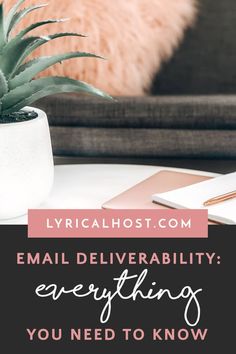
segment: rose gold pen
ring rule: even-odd
[[[204,206],[208,206],[223,202],[224,201],[234,198],[236,198],[236,190],[222,195],[217,196],[208,200],[203,203]]]

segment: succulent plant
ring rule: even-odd
[[[66,20],[64,19],[51,19],[31,24],[13,37],[12,32],[15,27],[26,15],[47,5],[48,4],[36,5],[22,9],[21,6],[26,0],[19,0],[5,16],[3,3],[0,4],[0,123],[2,117],[16,114],[21,111],[23,107],[31,104],[35,101],[46,96],[58,93],[72,92],[92,94],[106,98],[111,99],[109,95],[94,87],[84,82],[64,77],[47,77],[35,79],[40,72],[57,63],[73,58],[89,57],[96,58],[102,58],[94,54],[82,52],[73,52],[46,57],[40,57],[29,60],[28,56],[32,54],[34,50],[48,42],[60,37],[72,36],[85,37],[77,33],[58,33],[46,36],[30,36],[29,33],[36,28],[49,24],[53,24]]]

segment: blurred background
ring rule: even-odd
[[[236,72],[235,68],[236,58],[236,41],[234,40],[236,33],[236,2],[233,0],[199,0],[199,12],[196,24],[194,28],[186,32],[185,38],[182,44],[170,61],[163,67],[160,74],[155,78],[152,90],[153,94],[191,94],[195,95],[206,94],[235,94],[236,88]]]
[[[63,0],[59,1],[51,0],[47,9],[40,10],[40,18],[57,17],[72,17],[71,22],[62,23],[54,30],[75,31],[89,34],[88,38],[71,41],[56,42],[34,55],[47,55],[62,51],[81,50],[92,51],[107,57],[108,61],[99,61],[92,59],[73,60],[56,66],[43,74],[66,75],[85,80],[118,97],[117,101],[113,103],[89,97],[80,97],[76,95],[53,96],[38,102],[37,106],[45,110],[49,117],[55,159],[56,163],[132,163],[161,165],[199,169],[217,172],[228,172],[236,170],[236,6],[235,0],[146,0],[119,1],[97,0]],[[44,27],[42,34],[52,32],[52,27]],[[7,5],[11,5],[15,1],[7,0]],[[33,1],[27,0],[27,5]]]

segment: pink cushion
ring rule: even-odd
[[[107,61],[92,59],[74,59],[55,66],[47,70],[43,75],[57,75],[68,76],[89,82],[113,95],[144,95],[150,87],[153,77],[160,69],[162,62],[168,60],[182,39],[186,28],[194,23],[196,12],[196,0],[112,0],[50,0],[49,6],[45,8],[32,13],[21,24],[18,28],[29,23],[42,19],[67,17],[71,18],[71,22],[65,22],[54,25],[50,25],[37,29],[36,33],[44,34],[48,33],[73,31],[88,34],[88,38],[79,38],[75,37],[56,40],[40,48],[34,55],[48,55],[55,53],[69,51],[88,51],[107,57]],[[7,6],[12,5],[17,0],[7,0]],[[36,1],[27,0],[26,6]]]

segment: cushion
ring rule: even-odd
[[[89,34],[88,38],[80,39],[75,37],[60,39],[40,48],[34,55],[48,55],[54,53],[72,51],[81,51],[94,52],[107,58],[108,61],[92,59],[76,59],[56,66],[46,71],[44,75],[57,75],[68,76],[89,82],[113,95],[142,95],[149,90],[154,76],[161,66],[162,62],[170,58],[174,50],[182,39],[186,28],[193,24],[196,12],[195,0],[117,0],[113,1],[107,0],[65,0],[61,1],[51,0],[48,7],[31,13],[19,28],[32,22],[47,18],[54,18],[69,17],[72,21],[38,28],[35,33],[43,34],[60,31],[65,32],[69,31]],[[6,0],[7,8],[16,2],[16,0]],[[32,4],[32,0],[26,0],[25,5]]]

